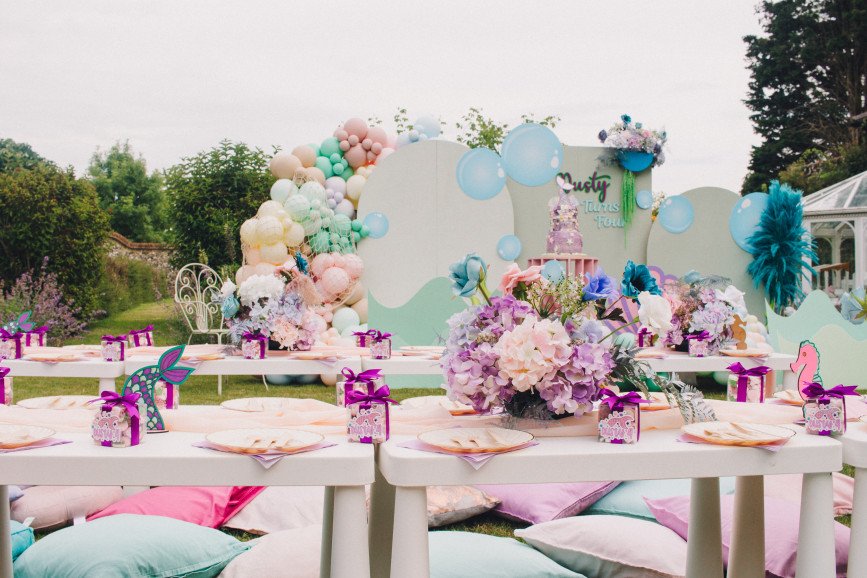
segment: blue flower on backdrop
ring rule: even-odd
[[[623,296],[633,299],[637,298],[639,293],[646,291],[654,295],[661,295],[661,291],[656,281],[652,276],[647,266],[643,264],[636,264],[630,259],[626,265],[624,270],[623,279],[621,283],[621,292]]]
[[[854,324],[860,324],[867,320],[867,295],[864,288],[860,288],[848,293],[844,293],[840,300],[841,310],[841,314],[845,319]]]
[[[229,295],[223,302],[221,306],[221,310],[223,318],[229,319],[235,316],[238,312],[240,308],[240,304],[238,300],[234,295]]]
[[[615,283],[613,279],[605,274],[601,266],[596,274],[587,276],[587,282],[584,288],[582,301],[595,301],[610,298],[615,292]]]
[[[297,251],[295,255],[296,266],[297,266],[299,271],[303,274],[308,274],[308,262],[307,260],[300,251]]]
[[[473,296],[482,283],[486,274],[487,266],[481,257],[475,253],[469,253],[460,260],[452,264],[449,269],[449,277],[453,284],[452,288],[455,295],[465,298],[469,298]]]
[[[622,116],[621,114],[621,120],[626,124],[628,124],[632,122],[631,116],[627,115],[628,114],[623,114]]]
[[[689,271],[683,276],[682,280],[686,283],[691,285],[696,283],[702,279],[701,274],[697,271],[693,269]]]

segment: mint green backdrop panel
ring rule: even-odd
[[[579,221],[584,240],[584,253],[599,259],[601,266],[609,273],[619,278],[627,259],[642,263],[646,262],[647,237],[651,226],[651,211],[636,207],[631,225],[625,230],[622,222],[621,187],[624,171],[617,165],[607,165],[601,161],[610,151],[604,147],[585,147],[565,146],[562,172],[569,172],[573,180],[582,190],[573,193],[579,202]],[[547,205],[549,200],[558,194],[559,189],[555,181],[531,188],[508,179],[507,186],[511,194],[515,217],[515,233],[522,241],[522,252],[518,260],[522,267],[526,265],[528,259],[546,253],[546,234],[550,226],[550,218]],[[651,168],[636,175],[635,191],[651,190],[652,182]]]
[[[746,293],[745,299],[748,310],[760,318],[764,319],[764,292],[754,287],[753,281],[747,272],[747,268],[753,257],[737,245],[732,238],[729,230],[728,219],[732,209],[741,197],[732,191],[716,187],[703,187],[687,191],[681,194],[693,204],[694,222],[685,232],[678,234],[668,232],[656,220],[651,228],[647,246],[648,263],[659,267],[667,273],[680,276],[693,269],[703,274],[714,274],[730,278],[735,286]]]

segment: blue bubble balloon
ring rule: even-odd
[[[565,270],[563,264],[556,260],[552,260],[546,262],[542,267],[542,275],[549,281],[553,283],[557,283],[565,277]]]
[[[485,200],[494,197],[504,188],[506,181],[505,174],[499,155],[490,149],[484,148],[473,148],[463,154],[458,163],[456,171],[457,182],[463,192],[470,197],[477,200]]]
[[[510,235],[505,235],[498,241],[497,248],[497,252],[500,258],[506,261],[513,261],[518,257],[522,249],[522,244],[520,240],[517,236],[509,234]]]
[[[421,135],[424,135],[429,138],[437,138],[441,132],[441,128],[440,119],[432,116],[423,116],[416,120],[413,126]]]
[[[767,206],[768,198],[767,193],[754,192],[746,195],[735,204],[729,218],[729,227],[732,238],[739,247],[748,252],[752,252],[752,246],[748,243],[748,239],[755,231],[759,224],[762,215]]]
[[[640,190],[636,195],[636,203],[639,208],[644,209],[650,209],[653,204],[653,193],[649,190]]]
[[[501,153],[505,170],[509,177],[521,184],[528,186],[538,186],[546,183],[553,179],[560,170],[563,160],[564,152],[562,144],[554,133],[547,127],[533,123],[525,123],[511,130],[503,142]]]
[[[380,238],[386,235],[390,226],[387,218],[383,213],[377,212],[368,214],[365,218],[363,222],[365,226],[367,226],[369,230],[369,236],[374,239]]]
[[[692,225],[694,218],[694,210],[691,202],[683,196],[678,195],[667,198],[662,203],[658,216],[658,221],[663,228],[670,233],[679,234],[684,232]]]

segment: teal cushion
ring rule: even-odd
[[[672,479],[668,480],[647,480],[627,481],[623,482],[583,512],[589,515],[622,515],[657,522],[655,518],[645,502],[645,498],[653,500],[679,496],[689,496],[691,481],[687,479]],[[721,495],[733,494],[735,487],[735,477],[720,478],[720,491]]]
[[[34,543],[34,533],[31,527],[25,526],[19,522],[11,519],[11,532],[12,554],[13,561]]]
[[[429,533],[430,555],[430,578],[501,578],[507,576],[511,578],[587,578],[558,564],[533,548],[514,539],[467,532],[451,531],[437,531]]]
[[[99,519],[63,529],[48,535],[26,550],[13,565],[15,578],[41,577],[64,578],[129,576],[202,578],[217,576],[232,559],[250,547],[219,531],[166,517],[123,514]]]

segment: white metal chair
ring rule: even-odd
[[[176,277],[174,300],[180,309],[191,332],[187,342],[189,344],[195,335],[205,336],[210,342],[210,336],[215,336],[217,344],[222,344],[223,337],[227,335],[228,331],[225,327],[224,320],[219,303],[213,301],[213,295],[219,293],[223,282],[220,276],[212,268],[200,263],[190,263],[180,269]],[[218,394],[222,396],[222,376],[218,374]]]

